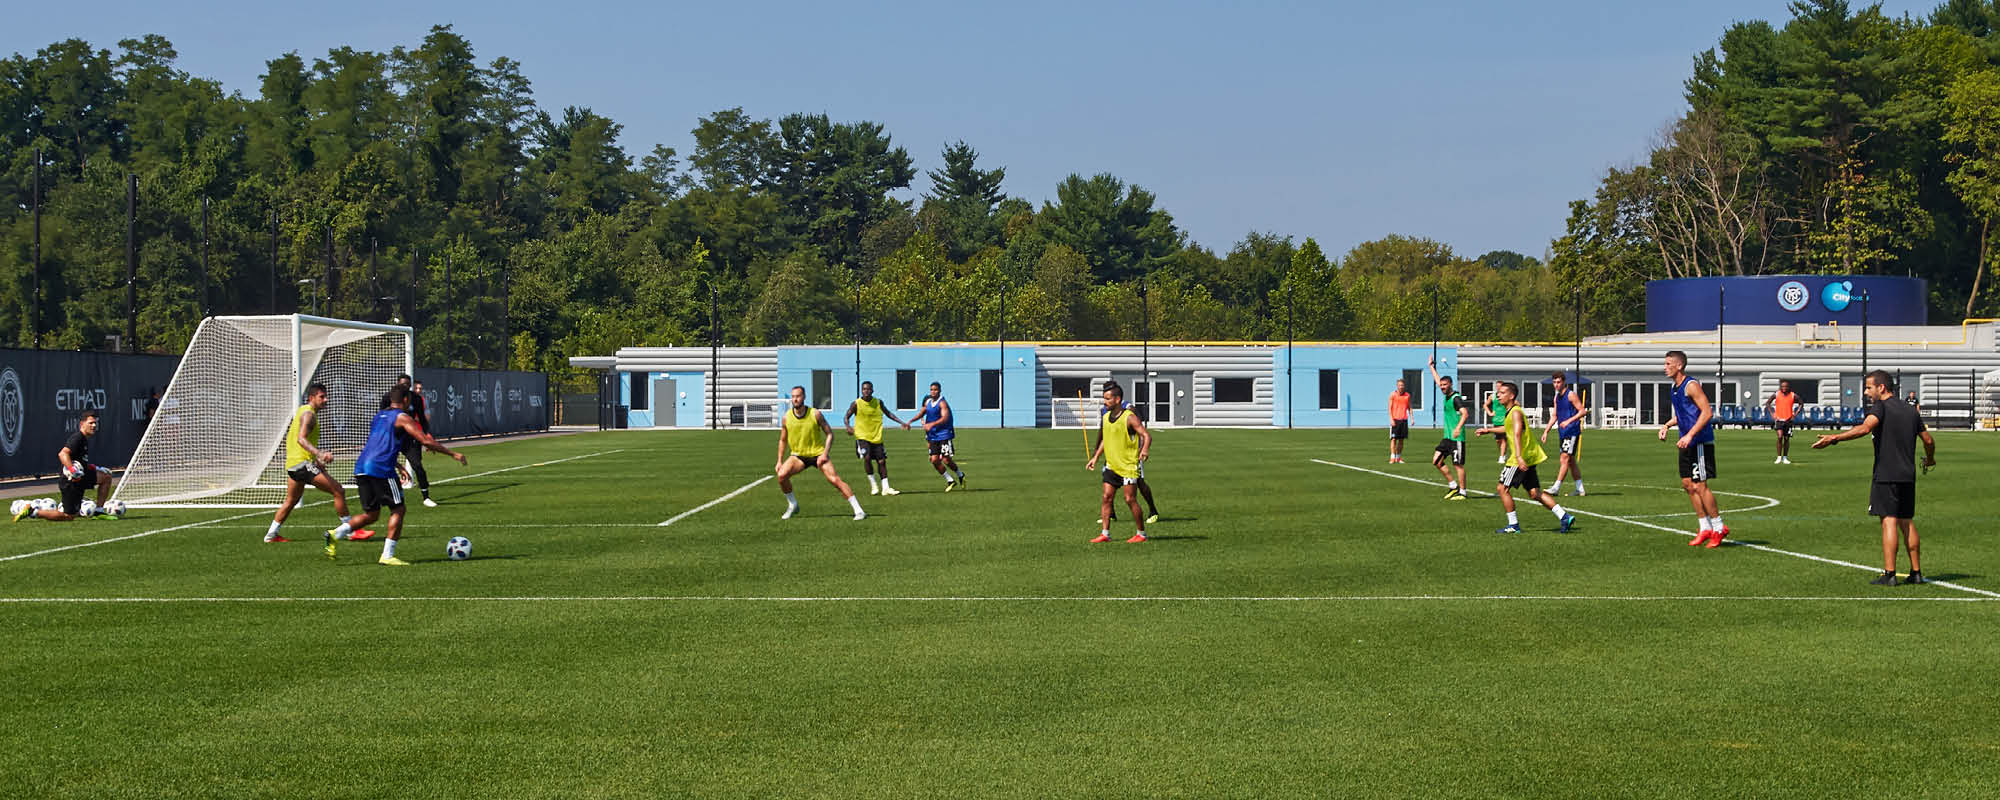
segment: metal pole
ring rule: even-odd
[[[1725,352],[1726,285],[1718,285],[1718,314],[1717,337],[1718,352],[1717,375],[1717,383],[1713,403],[1721,403],[1723,382],[1726,376],[1724,352]]]
[[[1003,430],[1006,426],[1005,413],[1004,378],[1006,366],[1005,342],[1006,338],[1006,286],[1003,282],[999,290],[1000,312],[999,341],[999,355],[1000,369],[998,374],[1000,426]]]
[[[854,391],[858,395],[861,378],[861,357],[862,335],[861,304],[861,296],[862,292],[860,280],[858,274],[854,276],[856,284],[855,288],[856,296],[854,309],[855,363],[855,372],[856,386]]]
[[[1157,398],[1153,397],[1150,379],[1149,354],[1150,326],[1150,318],[1147,287],[1143,277],[1137,291],[1142,303],[1142,373],[1138,381],[1145,388],[1147,401],[1145,414],[1142,422],[1153,422],[1152,406],[1157,402]],[[1137,386],[1133,397],[1137,400]]]
[[[455,287],[452,278],[452,253],[448,250],[445,255],[444,287],[445,295],[445,301],[444,306],[448,314],[451,309]],[[444,330],[446,343],[445,351],[448,364],[455,363],[455,354],[451,325],[447,323]]]
[[[35,155],[31,196],[33,223],[31,289],[30,304],[32,316],[32,342],[35,349],[40,349],[42,328],[40,311],[41,301],[40,279],[42,270],[41,259],[41,219],[39,198],[42,170],[43,152],[37,148]]]
[[[711,410],[711,430],[719,430],[719,398],[720,388],[719,355],[720,336],[719,327],[719,288],[711,275],[711,365],[710,380],[711,384],[708,388]]]
[[[279,265],[279,239],[278,214],[276,210],[272,209],[269,216],[270,226],[270,288],[268,314],[277,315],[278,302],[277,293]]]
[[[371,236],[370,241],[370,257],[368,263],[368,290],[372,298],[369,305],[373,306],[378,304],[384,298],[380,295],[378,261],[378,242],[376,238]]]
[[[1582,305],[1581,288],[1575,291],[1575,317],[1573,367],[1574,378],[1577,391],[1581,397],[1587,393],[1583,388],[1583,377],[1581,371],[1581,341]],[[1584,403],[1589,404],[1588,398],[1584,397]]]
[[[136,276],[137,266],[136,243],[136,195],[137,191],[136,174],[128,172],[127,192],[127,264],[128,270],[126,283],[127,305],[127,318],[125,340],[125,346],[128,351],[136,351]]]
[[[1293,287],[1286,286],[1287,334],[1286,363],[1287,407],[1287,428],[1291,429],[1293,425],[1294,414],[1293,407],[1293,381],[1294,341],[1295,335],[1293,305]]]
[[[1868,371],[1869,317],[1869,292],[1864,289],[1858,294],[1861,305],[1862,327],[1861,371],[1864,377]]]
[[[204,195],[201,202],[201,222],[202,228],[200,270],[198,281],[198,309],[202,318],[209,316],[209,297],[208,284],[210,233],[209,217],[210,207],[210,199]]]
[[[509,369],[511,365],[512,346],[511,337],[511,294],[510,277],[505,259],[499,264],[502,287],[502,335],[500,339],[500,369]]]
[[[1436,362],[1439,348],[1440,328],[1440,316],[1439,281],[1434,277],[1431,283],[1430,292],[1432,301],[1432,323],[1433,341],[1431,359],[1432,364]],[[1429,393],[1432,395],[1431,412],[1434,427],[1440,427],[1437,391],[1434,381]]]
[[[327,300],[326,314],[332,317],[334,313],[334,246],[332,229],[329,225],[325,230],[324,274],[321,285]],[[315,314],[319,313],[317,303],[315,301]]]

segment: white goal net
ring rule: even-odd
[[[199,326],[132,460],[117,485],[114,497],[136,507],[274,507],[282,502],[286,482],[283,438],[308,385],[321,382],[328,387],[329,403],[317,414],[320,447],[334,453],[336,467],[351,468],[368,435],[370,421],[398,376],[412,371],[412,333],[407,327],[294,315],[207,318]]]
[[[1098,425],[1102,404],[1100,400],[1089,398],[1051,398],[1050,403],[1050,420],[1052,428],[1071,428],[1094,427]]]

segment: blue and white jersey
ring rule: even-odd
[[[408,438],[396,425],[397,419],[407,412],[400,409],[390,408],[378,412],[372,419],[369,436],[355,463],[355,475],[389,479],[396,479],[396,458]]]
[[[1700,410],[1686,392],[1689,384],[1698,382],[1690,376],[1685,376],[1672,388],[1671,399],[1677,427],[1683,435],[1689,434],[1700,416]],[[1713,425],[1704,427],[1690,439],[1690,444],[1705,444],[1713,441]]]
[[[928,397],[924,398],[922,406],[922,422],[927,423],[938,422],[943,416],[944,398],[940,397],[934,400]],[[943,423],[931,428],[926,431],[926,439],[930,442],[940,442],[949,441],[955,438],[955,429],[952,421],[947,420]]]
[[[1555,403],[1555,412],[1558,423],[1577,414],[1577,408],[1570,402],[1571,390],[1567,388],[1564,392],[1556,396]],[[1581,416],[1576,421],[1559,426],[1558,433],[1561,438],[1572,438],[1579,435],[1581,427]]]

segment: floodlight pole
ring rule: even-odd
[[[708,388],[710,403],[710,413],[711,430],[719,430],[719,394],[720,388],[719,355],[720,336],[719,327],[719,288],[712,274],[709,279],[711,292],[711,367],[710,378],[711,384]]]
[[[208,283],[210,236],[210,198],[204,196],[201,201],[201,248],[200,271],[198,282],[198,292],[199,296],[198,309],[201,317],[206,318],[210,312]]]
[[[136,352],[136,277],[137,265],[136,242],[136,199],[137,187],[136,174],[128,172],[127,189],[127,240],[126,244],[127,266],[126,286],[127,302],[127,320],[124,344],[127,349]]]
[[[1153,395],[1150,377],[1149,354],[1150,328],[1150,317],[1148,301],[1148,289],[1144,278],[1141,278],[1137,293],[1142,304],[1142,372],[1138,382],[1145,388],[1147,401],[1145,413],[1141,423],[1150,423],[1153,419],[1153,407],[1158,401]],[[1134,387],[1133,398],[1137,399],[1138,387]]]
[[[269,278],[270,288],[268,308],[268,314],[277,315],[278,300],[279,242],[278,213],[274,207],[269,213],[270,239],[270,269]]]
[[[1868,371],[1869,317],[1869,304],[1870,298],[1868,290],[1864,289],[1859,292],[1858,297],[1861,306],[1862,328],[1861,371],[1864,377]]]
[[[1436,364],[1439,347],[1440,329],[1440,314],[1439,281],[1434,275],[1430,289],[1432,304],[1432,323],[1433,341],[1431,359],[1432,364]],[[1439,426],[1438,416],[1439,412],[1436,386],[1434,380],[1429,393],[1432,395],[1431,408],[1434,426]]]
[[[1286,349],[1287,429],[1292,429],[1294,420],[1293,401],[1294,394],[1292,384],[1293,378],[1293,362],[1295,355],[1295,338],[1293,300],[1294,287],[1288,285],[1286,289],[1287,345]]]
[[[1726,337],[1726,284],[1718,284],[1718,306],[1717,345],[1718,349],[1717,378],[1715,392],[1711,402],[1719,404],[1722,400],[1723,382],[1726,378],[1725,359]]]
[[[41,316],[40,312],[41,298],[40,278],[42,270],[41,259],[41,213],[39,201],[43,154],[39,147],[35,152],[31,201],[33,222],[31,288],[29,304],[32,316],[32,340],[34,349],[39,349],[41,342]]]
[[[998,375],[1000,426],[1003,430],[1006,426],[1005,411],[1004,378],[1006,366],[1005,342],[1006,338],[1006,286],[1003,282],[999,289],[1000,318],[999,327],[999,358],[1000,368]]]

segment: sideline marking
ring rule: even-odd
[[[189,523],[100,540],[63,546],[22,554],[0,557],[0,562],[12,561],[99,545],[141,538],[163,533],[213,525],[219,523],[272,514],[274,509],[262,509],[241,514]],[[502,473],[533,467],[539,467],[619,452],[623,449],[614,449],[549,461],[530,463],[478,473],[445,478],[432,482],[438,484]],[[331,504],[331,499],[322,499],[310,502],[301,502],[295,509]]]
[[[1747,548],[1876,573],[1876,568],[1851,562],[1761,545],[1731,540],[1724,543],[1728,546]],[[1567,508],[1570,512],[1583,516],[1616,521],[1690,538],[1692,534],[1676,529],[1637,519],[1572,508]],[[1310,461],[1322,464],[1436,487],[1444,485],[1422,479],[1314,458]],[[1940,580],[1931,580],[1930,584],[1993,598],[2000,598],[2000,593]],[[1467,489],[1467,493],[1492,497],[1494,493]]]
[[[694,514],[736,497],[765,482],[773,479],[775,475],[766,475],[718,498],[684,512],[657,524],[658,527],[667,527]]]
[[[1625,602],[1743,601],[1760,602],[1920,602],[1987,603],[2000,602],[2000,598],[1968,597],[1818,596],[1712,596],[1466,595],[1259,596],[722,596],[715,595],[663,596],[362,596],[340,597],[0,597],[0,604],[163,604],[417,602],[518,602],[631,603],[707,602],[728,603],[847,603],[882,602],[937,603],[1037,602],[1058,603],[1101,602],[1253,603],[1441,602],[1500,602],[1511,601],[1582,602],[1602,601]]]

